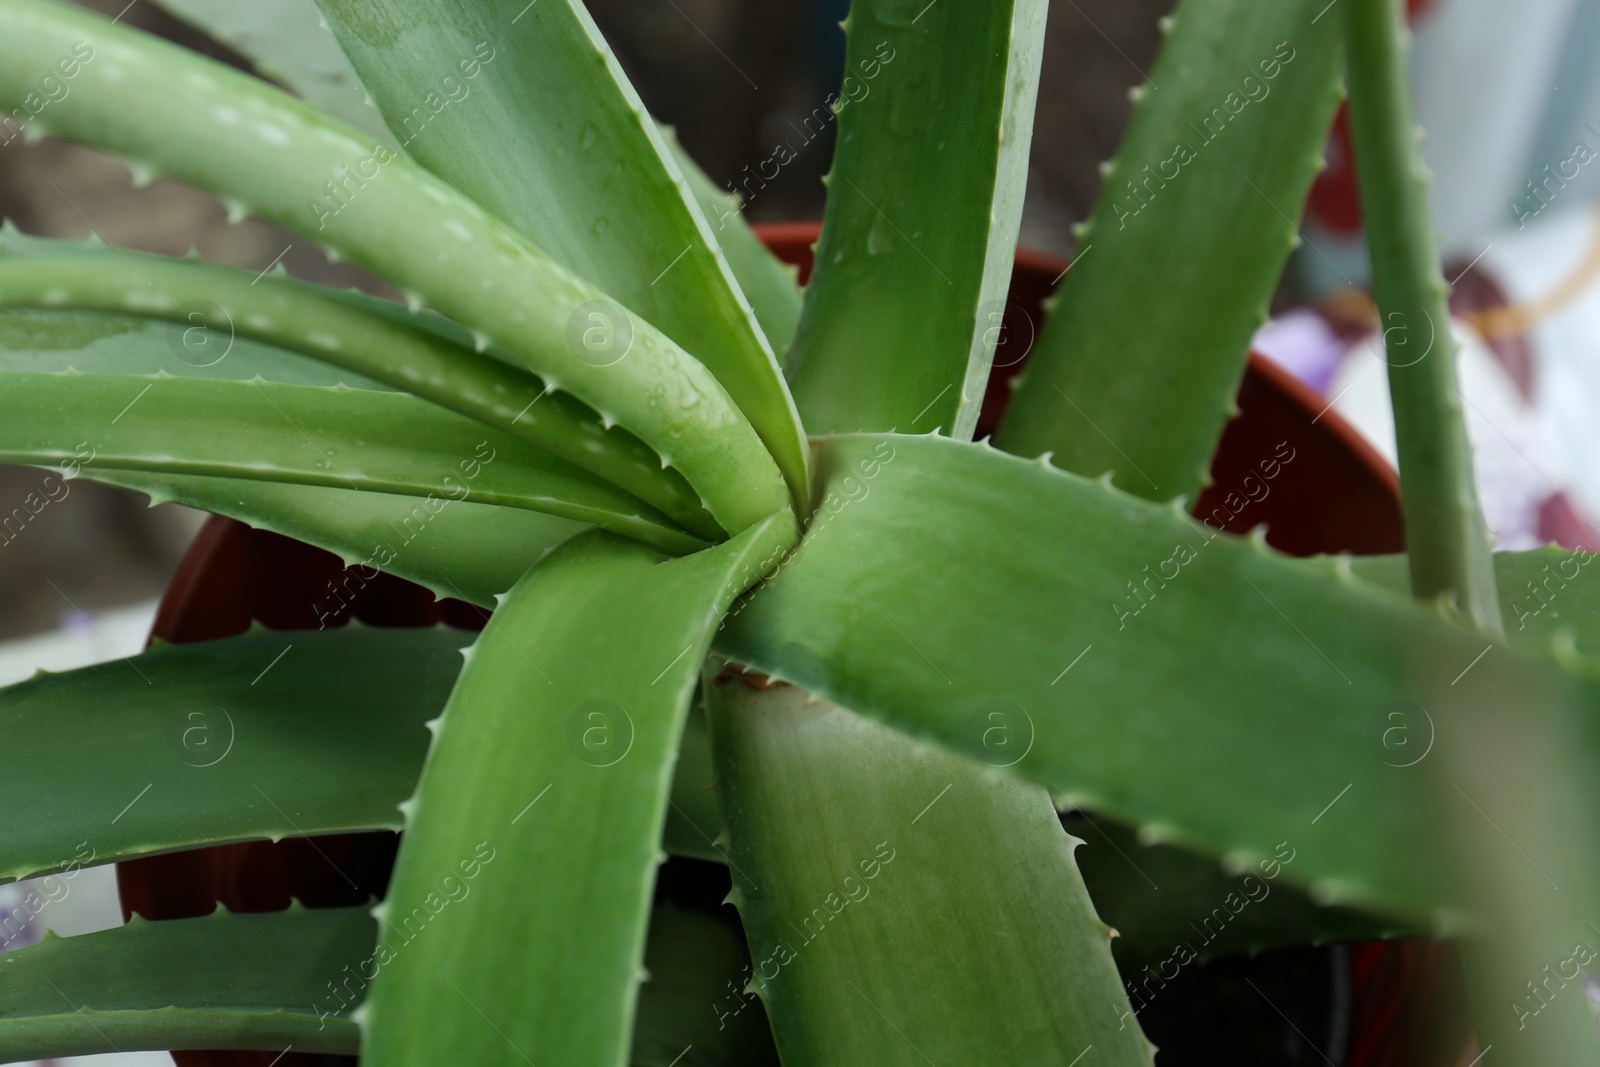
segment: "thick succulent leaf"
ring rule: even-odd
[[[422,723],[444,705],[459,668],[458,651],[471,636],[447,629],[388,631],[351,628],[290,634],[261,631],[214,642],[157,648],[132,659],[34,679],[0,690],[0,717],[11,755],[0,785],[0,881],[222,842],[400,827],[395,805],[414,789],[428,739]]]
[[[307,910],[296,905],[287,911],[258,914],[229,914],[224,908],[205,918],[150,922],[136,916],[124,926],[67,938],[49,935],[43,943],[0,955],[0,1059],[12,1060],[199,1047],[355,1054],[358,1028],[347,1016],[348,1003],[329,992],[370,960],[377,935],[376,923],[360,908]]]
[[[665,516],[601,479],[514,438],[404,394],[271,383],[110,375],[12,373],[5,376],[0,396],[0,461],[96,470],[104,469],[266,480],[520,507],[602,526],[673,552],[693,551],[704,543],[678,530]]]
[[[752,990],[762,996],[787,1067],[857,1063],[912,1066],[928,1063],[1069,1063],[1093,1051],[1093,1063],[1149,1066],[1154,1050],[1137,1026],[1111,957],[1108,927],[1096,917],[1071,857],[1077,842],[1064,833],[1045,790],[905,737],[788,685],[760,691],[726,675],[706,682],[721,805],[727,816],[734,890],[755,963]]]
[[[278,276],[262,276],[200,262],[27,238],[13,232],[0,234],[0,306],[73,309],[158,318],[173,324],[163,332],[170,358],[165,363],[189,361],[217,366],[230,360],[230,338],[244,337],[354,372],[353,377],[416,395],[533,444],[665,508],[706,536],[715,536],[716,526],[678,474],[664,470],[655,454],[630,434],[604,428],[591,410],[566,394],[549,395],[537,377],[507,362],[451,343],[434,330],[413,324],[407,311],[374,299],[363,300]]]
[[[641,986],[631,1054],[632,1067],[776,1067],[778,1059],[766,1018],[757,1006],[743,1011],[748,1002],[741,992],[750,970],[750,959],[741,938],[731,926],[717,918],[664,903],[656,906],[651,917],[644,962],[650,978]]]
[[[1141,90],[1123,146],[1108,168],[1096,210],[1081,232],[1078,256],[1039,338],[995,443],[1027,457],[1053,451],[1056,464],[1089,477],[1112,471],[1120,488],[1161,501],[1195,493],[1203,484],[1245,368],[1250,338],[1262,321],[1296,234],[1295,222],[1321,159],[1327,132],[1340,95],[1343,51],[1339,14],[1322,18],[1327,0],[1186,0],[1177,7],[1148,87]]]
[[[127,661],[41,676],[0,691],[0,710],[14,754],[0,796],[12,817],[0,825],[0,881],[236,840],[397,828],[396,806],[413,792],[421,770],[428,721],[439,713],[461,668],[456,653],[471,637],[451,630],[371,630],[355,626],[293,635],[256,630],[247,635],[199,645],[162,646]],[[678,819],[669,818],[661,840],[668,853],[723,861],[704,834],[720,834],[705,726],[700,720],[687,733],[697,750],[677,766],[670,793]],[[223,762],[256,783],[204,773]],[[355,747],[361,754],[348,775],[320,771],[340,766]],[[319,717],[332,715],[344,723],[330,735],[320,732]],[[51,807],[51,820],[38,818],[41,803]],[[282,671],[284,678],[270,687],[264,680]]]
[[[551,259],[601,288],[703,362],[764,439],[802,506],[809,490],[808,449],[779,366],[669,149],[580,0],[481,0],[318,0],[405,152],[537,244]]]
[[[0,107],[23,107],[44,72],[72,68],[71,93],[34,117],[30,127],[91,144],[219,194],[247,210],[308,235],[462,323],[536,372],[548,387],[572,392],[609,422],[621,423],[681,471],[725,530],[739,531],[785,505],[789,494],[764,445],[710,372],[644,320],[623,310],[592,284],[560,267],[442,180],[372,138],[336,122],[263,82],[171,45],[50,0],[12,0],[0,8]]]
[[[844,96],[837,105],[839,129],[822,234],[788,366],[796,397],[812,433],[897,429],[906,433],[933,430],[970,439],[982,400],[1008,289],[1021,213],[1047,8],[1046,0],[1001,0],[980,4],[920,4],[910,0],[856,0],[845,23],[848,35]]]
[[[1085,843],[1073,854],[1099,916],[1119,933],[1111,947],[1126,973],[1150,964],[1158,974],[1171,966],[1298,945],[1427,936],[1426,930],[1378,915],[1343,907],[1318,905],[1304,891],[1279,875],[1294,862],[1293,846],[1238,873],[1224,870],[1216,861],[1174,846],[1142,843],[1135,832],[1108,819],[1081,813],[1067,816],[1067,830]]]
[[[43,943],[0,956],[0,1057],[16,1059],[197,1047],[357,1054],[359,1032],[349,1013],[365,998],[365,975],[373,966],[378,930],[366,907],[308,910],[293,904],[288,911],[236,915],[221,909],[205,918],[150,922],[136,915],[124,926],[64,939],[49,934]],[[706,1067],[742,1067],[777,1063],[769,1030],[759,1011],[719,1019],[715,1010],[748,968],[748,957],[736,934],[724,922],[663,904],[651,916],[646,959],[652,977],[642,987],[631,1061],[636,1067],[667,1067],[674,1062]],[[49,893],[66,883],[58,875],[47,883]]]
[[[422,497],[257,480],[96,469],[84,474],[95,481],[144,493],[155,503],[174,502],[243,521],[249,525],[305,541],[338,555],[346,563],[386,572],[420,584],[438,596],[455,598],[492,609],[498,596],[555,546],[589,527],[585,524],[541,512],[454,500],[441,495]],[[25,508],[43,507],[42,500],[24,499]],[[16,512],[0,514],[0,524],[11,518],[22,521]]]
[[[1312,889],[1319,902],[1358,904],[1421,920],[1466,908],[1465,889],[1444,873],[1427,772],[1408,772],[1381,741],[1388,711],[1417,702],[1440,720],[1475,693],[1515,691],[1527,736],[1552,736],[1566,728],[1538,708],[1533,692],[1577,684],[1450,626],[1420,606],[1353,580],[1335,562],[1313,569],[1108,487],[985,448],[937,439],[863,435],[830,439],[819,460],[830,474],[830,492],[806,542],[776,578],[750,597],[721,634],[717,647],[729,656],[890,724],[983,756],[989,715],[1007,714],[1032,741],[1015,766],[1074,803],[1131,823],[1149,839],[1185,844],[1241,868],[1272,857],[1281,842],[1297,852],[1282,876]]]
[[[435,733],[417,795],[405,805],[406,829],[388,897],[377,913],[384,932],[378,972],[363,1022],[368,1064],[504,1063],[616,1064],[626,1052],[641,973],[643,943],[677,743],[711,631],[733,597],[795,542],[794,517],[783,511],[716,549],[675,561],[598,531],[569,541],[512,588],[471,653]]]
[[[0,373],[19,371],[45,373],[72,369],[95,374],[151,375],[165,373],[177,377],[246,380],[258,377],[266,381],[319,386],[347,385],[352,388],[387,389],[385,385],[364,376],[284,350],[199,326],[178,327],[163,321],[88,311],[35,308],[6,308],[0,311]]]
[[[270,0],[265,4],[239,3],[234,0],[155,0],[158,6],[206,33],[252,61],[258,73],[286,87],[317,107],[377,138],[388,139],[388,130],[339,44],[324,23],[314,0]]]
[[[149,318],[149,309],[140,309],[139,316],[45,307],[0,309],[0,370],[58,371],[70,368],[96,373],[167,373],[174,376],[247,380],[256,377],[289,384],[336,385],[394,391],[396,387],[317,358],[250,340],[235,329],[213,330],[184,317],[181,326]],[[316,293],[430,334],[459,348],[474,348],[471,332],[438,313],[409,307],[355,290],[317,288]],[[95,255],[106,246],[96,236],[79,243],[31,238],[20,234],[9,222],[0,222],[0,248],[7,257],[47,251]],[[264,277],[282,278],[283,271],[276,269]],[[167,262],[166,257],[151,257],[157,262]],[[491,346],[489,354],[501,355]]]
[[[739,196],[717,185],[691,158],[669,126],[660,130],[687,182],[746,300],[750,304],[763,333],[780,361],[793,338],[801,312],[801,295],[797,268],[778,259],[745,221]]]
[[[1474,625],[1494,635],[1503,631],[1488,530],[1482,512],[1456,369],[1456,344],[1450,328],[1448,293],[1428,204],[1431,179],[1422,160],[1421,139],[1411,98],[1407,17],[1394,0],[1352,0],[1343,7],[1348,40],[1351,138],[1372,271],[1372,290],[1382,324],[1413,591],[1424,599],[1448,593]]]

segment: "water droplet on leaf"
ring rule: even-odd
[[[896,236],[892,228],[885,220],[880,217],[875,222],[869,232],[867,240],[867,250],[869,255],[876,256],[885,254],[893,250],[896,244]]]

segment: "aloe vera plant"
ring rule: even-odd
[[[1576,980],[1600,921],[1600,641],[1584,554],[1490,555],[1472,484],[1404,80],[1405,48],[1397,0],[1181,0],[1083,243],[995,442],[972,441],[1016,244],[1046,10],[1045,0],[856,0],[847,23],[849,70],[871,71],[872,92],[838,99],[839,142],[814,274],[804,293],[643,107],[579,0],[322,0],[270,6],[171,0],[165,5],[245,53],[276,86],[53,0],[0,0],[0,128],[85,142],[290,228],[405,292],[406,305],[201,263],[0,233],[0,460],[54,468],[242,519],[493,610],[483,634],[347,628],[297,638],[287,660],[264,629],[0,689],[10,749],[0,824],[0,879],[69,877],[84,865],[250,840],[386,829],[403,831],[389,891],[371,906],[147,922],[0,954],[0,1050],[15,1057],[190,1047],[359,1053],[370,1064],[1152,1064],[1157,1052],[1138,1024],[1149,990],[1120,975],[1229,893],[1225,869],[1284,889],[1204,954],[1402,934],[1462,937],[1485,1064],[1597,1063],[1593,1018]],[[1378,300],[1388,314],[1410,557],[1295,560],[1190,518],[1345,83],[1349,84]],[[654,898],[657,868],[669,853],[725,864],[743,934]],[[1069,807],[1133,850],[1157,844],[1164,891],[1076,857],[1057,810]],[[1416,761],[1391,760],[1389,708],[1424,708],[1436,730]],[[225,710],[231,746],[217,762],[192,758],[189,716]],[[426,533],[380,555],[381,530],[416,521]],[[1427,323],[1442,342],[1415,356]]]

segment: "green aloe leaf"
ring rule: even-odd
[[[365,376],[277,348],[199,326],[182,326],[157,320],[96,312],[37,308],[0,308],[0,373],[23,372],[48,373],[73,369],[92,374],[154,375],[163,373],[178,377],[265,381],[318,386],[346,385],[352,388],[385,389],[390,388]]]
[[[861,435],[829,439],[818,461],[831,473],[828,495],[805,543],[777,577],[748,598],[718,639],[719,651],[867,715],[982,757],[995,736],[986,724],[997,714],[1013,725],[1010,741],[1025,752],[1015,766],[1073,803],[1137,826],[1145,839],[1185,845],[1243,868],[1274,856],[1281,843],[1295,851],[1283,877],[1311,889],[1318,902],[1358,905],[1417,920],[1458,918],[1467,905],[1465,889],[1445,873],[1428,772],[1410,773],[1382,742],[1388,711],[1431,705],[1436,720],[1473,693],[1521,690],[1521,726],[1531,739],[1566,730],[1526,694],[1578,684],[1457,629],[1415,604],[1355,581],[1335,561],[1313,568],[1203,526],[1181,514],[1043,465],[940,439]],[[1584,687],[1568,698],[1594,700]]]
[[[1405,10],[1396,0],[1351,0],[1343,10],[1348,41],[1351,133],[1372,271],[1372,288],[1381,318],[1400,469],[1411,589],[1418,598],[1447,598],[1480,633],[1499,637],[1504,631],[1489,534],[1482,514],[1457,373],[1446,287],[1428,209],[1428,184],[1411,97]],[[1566,951],[1572,935],[1560,918],[1572,905],[1552,907],[1556,880],[1540,871],[1549,888],[1522,877],[1478,877],[1474,882],[1497,923],[1463,948],[1479,1041],[1508,1064],[1600,1063],[1589,1005],[1574,996],[1559,1002],[1552,1014],[1530,1028],[1528,1018],[1548,1006],[1542,998],[1526,1009],[1518,976],[1570,965],[1549,950]],[[1510,831],[1536,844],[1592,838],[1596,827],[1583,825],[1577,804],[1550,803],[1551,783],[1585,775],[1561,746],[1550,752],[1521,739],[1503,742],[1495,734],[1521,735],[1524,712],[1485,704],[1473,707],[1483,733],[1501,743],[1466,752],[1465,763],[1498,772],[1487,778],[1498,790],[1489,802],[1515,802],[1517,818]],[[1537,755],[1541,769],[1538,789],[1518,790],[1514,781],[1532,765],[1517,766],[1517,756]]]
[[[12,0],[0,9],[0,106],[20,107],[45,71],[72,70],[70,94],[33,119],[33,129],[79,140],[218,193],[240,207],[305,233],[475,331],[484,345],[496,344],[538,374],[548,387],[573,393],[608,421],[622,424],[683,473],[724,529],[740,531],[786,504],[785,483],[760,440],[711,373],[642,319],[617,306],[597,288],[566,271],[443,181],[389,148],[247,75],[51,0]],[[209,150],[197,153],[187,147],[202,140]]]
[[[1134,1020],[1109,950],[1109,928],[1096,917],[1072,859],[1076,842],[1064,833],[1045,791],[900,735],[789,685],[762,691],[728,676],[706,682],[722,809],[727,813],[734,891],[755,959],[751,989],[763,998],[785,1064],[1068,1063],[1092,1054],[1094,1063],[1149,1066],[1154,1051]]]
[[[65,466],[93,475],[98,468],[267,480],[521,507],[606,527],[674,552],[692,551],[704,543],[678,530],[665,516],[613,486],[530,445],[402,394],[269,383],[111,375],[13,373],[5,376],[0,396],[0,458],[7,462]]]
[[[1489,536],[1481,510],[1456,368],[1456,345],[1451,333],[1447,291],[1428,206],[1429,176],[1421,158],[1421,135],[1412,106],[1408,63],[1409,37],[1404,10],[1393,0],[1350,0],[1343,13],[1349,44],[1350,126],[1371,265],[1373,293],[1382,322],[1414,593],[1424,599],[1448,593],[1474,625],[1492,634],[1502,631]]]
[[[357,1054],[360,1031],[349,1015],[363,1000],[376,958],[377,926],[366,908],[306,909],[295,903],[286,911],[236,915],[221,907],[209,917],[153,922],[134,916],[125,926],[63,939],[49,933],[44,943],[0,955],[0,1057],[39,1058],[195,1047]],[[674,1062],[703,1067],[743,1067],[777,1063],[769,1031],[758,1011],[718,1022],[715,1006],[729,998],[728,986],[748,969],[748,955],[726,923],[664,904],[651,917],[646,958],[652,978],[640,988],[639,1018],[630,1062],[637,1067],[667,1067]],[[70,891],[69,876],[56,875],[43,884],[44,892]]]
[[[16,755],[0,795],[12,816],[0,825],[0,881],[236,840],[397,828],[396,806],[413,793],[424,757],[426,721],[437,715],[461,669],[456,653],[471,637],[452,630],[370,630],[354,624],[337,629],[287,633],[260,631],[215,642],[155,649],[122,662],[38,677],[0,691],[0,710]],[[673,812],[661,837],[670,854],[723,861],[704,833],[720,834],[705,724],[697,714],[686,734],[695,750],[676,766],[670,793]],[[319,715],[342,715],[341,726],[325,739],[314,725]],[[356,744],[363,750],[349,775],[320,770],[338,766]],[[223,763],[259,784],[202,773]],[[348,585],[328,592],[330,613],[350,589]],[[41,802],[59,814],[54,824],[36,817]],[[269,687],[264,679],[282,669],[284,680]],[[318,695],[309,707],[299,686]],[[90,733],[96,743],[86,747],[78,739]]]
[[[1325,13],[1326,0],[1184,0],[1175,11],[1149,85],[1141,88],[1125,142],[1108,168],[1096,210],[1080,234],[1079,253],[1035,347],[995,443],[1010,452],[1031,456],[1053,451],[1056,464],[1089,477],[1112,471],[1120,488],[1151,499],[1193,498],[1203,484],[1245,367],[1251,335],[1264,320],[1284,262],[1297,239],[1296,220],[1317,169],[1341,88],[1343,51],[1339,12]]]
[[[647,548],[596,532],[570,541],[533,570],[508,594],[472,652],[439,722],[417,795],[404,806],[407,826],[389,895],[378,912],[383,933],[379,972],[363,1020],[368,1063],[509,1063],[616,1064],[626,1052],[642,970],[643,943],[676,749],[710,632],[732,598],[795,543],[793,515],[784,511],[717,549],[668,562]],[[470,883],[474,903],[451,907],[460,886]]]
[[[342,48],[326,26],[314,0],[274,0],[262,5],[223,0],[158,0],[156,5],[217,39],[254,63],[256,72],[284,86],[326,112],[378,138],[388,139],[388,130]]]
[[[778,259],[749,226],[742,213],[740,196],[717,185],[691,158],[669,126],[660,129],[730,267],[763,332],[780,361],[795,335],[802,304],[797,268]]]
[[[836,150],[821,240],[788,365],[796,397],[813,433],[897,429],[908,433],[936,429],[959,438],[970,438],[982,401],[1008,289],[1021,213],[1047,7],[1045,0],[1006,0],[983,4],[929,4],[908,0],[856,0],[846,21],[848,44]]]
[[[336,554],[348,565],[386,572],[420,584],[438,596],[454,598],[492,609],[498,597],[553,547],[590,527],[585,524],[541,512],[454,500],[440,493],[422,497],[256,480],[101,469],[85,475],[95,481],[144,493],[155,503],[174,502],[243,521],[249,525],[302,540]],[[47,496],[23,500],[25,510],[43,509]],[[331,614],[341,605],[335,597],[324,608]],[[0,517],[24,521],[15,510]]]
[[[155,649],[132,659],[34,679],[0,690],[0,718],[14,758],[0,782],[0,881],[230,841],[401,827],[395,804],[414,789],[428,739],[421,723],[442,708],[459,669],[458,652],[471,636],[447,629],[375,630],[355,628],[287,634],[261,630],[227,640]]]
[[[124,926],[67,938],[48,935],[43,943],[0,955],[0,1058],[14,1060],[196,1047],[355,1054],[359,1032],[348,1016],[349,1003],[329,992],[361,970],[371,957],[378,930],[364,908],[308,910],[296,905],[283,912],[233,915],[222,908],[205,918],[150,922],[136,916]]]
[[[405,152],[537,244],[551,259],[593,283],[705,363],[766,442],[802,507],[809,489],[807,445],[777,362],[665,141],[579,0],[490,0],[473,4],[437,0],[318,0]]]
[[[203,370],[229,361],[233,338],[244,337],[354,372],[353,378],[416,395],[533,444],[665,508],[705,536],[716,536],[716,527],[678,474],[663,469],[654,453],[630,434],[604,428],[591,410],[564,393],[549,395],[537,377],[503,360],[462,348],[428,327],[418,327],[401,307],[274,276],[256,275],[200,262],[34,239],[0,232],[0,306],[85,310],[162,319],[174,325],[163,331],[170,357],[163,364]],[[240,366],[228,376],[249,377]]]

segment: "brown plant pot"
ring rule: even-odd
[[[1310,389],[1260,356],[1252,356],[1238,395],[1240,414],[1225,431],[1212,467],[1213,484],[1200,497],[1195,514],[1231,515],[1213,510],[1285,442],[1296,451],[1265,498],[1236,513],[1225,526],[1236,534],[1266,523],[1268,543],[1289,554],[1397,552],[1404,546],[1396,475],[1365,441]],[[455,600],[438,600],[419,586],[388,575],[365,579],[326,551],[222,517],[213,517],[195,540],[161,602],[152,636],[176,644],[243,634],[254,621],[275,630],[312,629],[327,624],[330,595],[336,590],[335,626],[353,618],[373,626],[410,627],[442,623],[480,630],[488,612]],[[124,911],[160,920],[209,914],[218,900],[234,911],[280,911],[295,897],[311,906],[357,905],[385,893],[398,837],[385,832],[277,842],[251,842],[128,861],[117,868]],[[1415,990],[1454,963],[1432,943],[1355,946],[1349,1067],[1432,1066],[1404,1041],[1416,1008]],[[1009,381],[1021,367],[1043,321],[1043,304],[1067,266],[1054,256],[1018,251],[997,357],[978,426],[979,436],[994,432],[1010,393]],[[175,1052],[179,1067],[287,1067],[348,1061],[296,1052]],[[785,223],[756,227],[762,238],[778,255],[809,275],[818,223]]]

